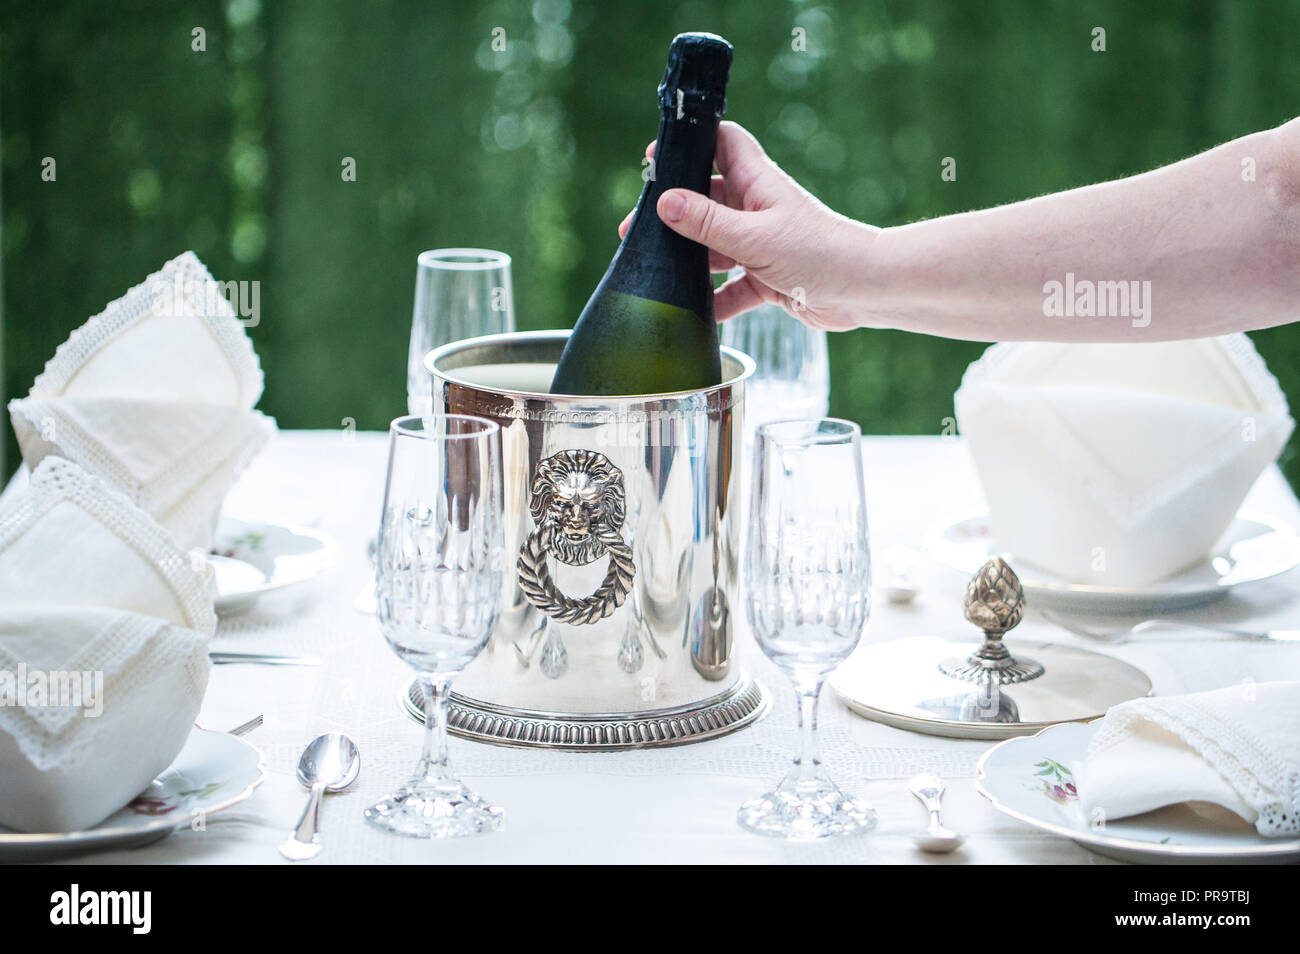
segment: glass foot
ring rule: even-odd
[[[504,810],[494,806],[455,779],[436,786],[416,786],[409,783],[365,810],[364,816],[369,823],[388,832],[414,838],[448,838],[478,835],[498,830],[504,822]]]
[[[875,826],[876,814],[868,803],[847,796],[828,778],[819,772],[813,780],[801,782],[789,775],[773,790],[762,796],[742,803],[736,818],[743,828],[761,835],[798,840],[809,840],[850,835],[867,831]]]

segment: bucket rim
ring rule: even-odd
[[[521,399],[555,402],[574,402],[589,404],[593,402],[610,403],[618,402],[645,403],[676,400],[714,394],[734,387],[752,377],[756,368],[755,362],[748,354],[728,346],[720,346],[720,353],[740,366],[739,372],[716,385],[707,388],[646,394],[614,395],[588,395],[564,394],[499,387],[487,387],[456,375],[455,370],[436,367],[438,363],[453,355],[476,348],[511,342],[565,341],[571,333],[571,329],[544,329],[539,330],[506,332],[458,340],[439,346],[426,354],[423,361],[424,369],[435,377],[463,387]]]

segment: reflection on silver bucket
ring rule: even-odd
[[[458,677],[451,699],[450,728],[459,735],[508,744],[574,748],[622,748],[696,741],[732,731],[758,718],[767,707],[763,690],[735,664],[731,605],[737,591],[741,420],[745,382],[754,367],[746,355],[724,348],[722,385],[701,391],[637,397],[583,397],[546,394],[568,331],[503,334],[448,344],[425,358],[433,379],[433,410],[487,417],[502,425],[507,553],[513,564],[498,625],[486,650]],[[420,718],[422,700],[414,684],[406,696],[407,711]]]

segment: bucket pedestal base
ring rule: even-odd
[[[767,711],[770,699],[764,686],[742,671],[734,685],[722,694],[690,705],[642,712],[586,715],[520,710],[465,698],[451,692],[448,704],[448,730],[452,735],[477,741],[521,747],[575,750],[615,750],[677,745],[719,737],[753,723]],[[412,681],[404,690],[400,701],[405,712],[423,725],[424,694],[418,681]]]

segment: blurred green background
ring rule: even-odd
[[[617,4],[583,0],[504,0],[470,3],[217,0],[42,4],[0,2],[4,383],[7,396],[21,395],[67,333],[173,255],[192,248],[220,280],[260,280],[262,321],[251,333],[268,377],[261,407],[286,427],[380,427],[405,408],[405,369],[416,255],[423,249],[461,244],[511,252],[520,328],[570,326],[617,245],[615,226],[639,194],[642,150],[657,130],[655,91],[671,36],[689,28],[721,32],[736,46],[727,115],[753,129],[776,160],[831,207],[881,226],[973,209],[1143,171],[1300,113],[1300,4],[1204,0],[1178,3],[900,0],[789,3],[695,0]],[[863,330],[832,341],[833,413],[858,420],[870,433],[938,433],[963,370],[983,345]],[[1289,395],[1300,395],[1300,326],[1253,335]],[[41,181],[42,158],[56,158],[57,181]],[[939,178],[943,157],[956,158],[956,182]],[[341,179],[343,157],[356,159],[356,182]],[[1090,49],[1096,26],[1106,29],[1106,52]],[[505,29],[506,52],[492,51],[492,31]],[[806,33],[806,52],[791,49],[795,27]],[[1300,471],[1290,450],[1284,464],[1294,484]],[[193,50],[195,28],[204,30],[205,51]]]

